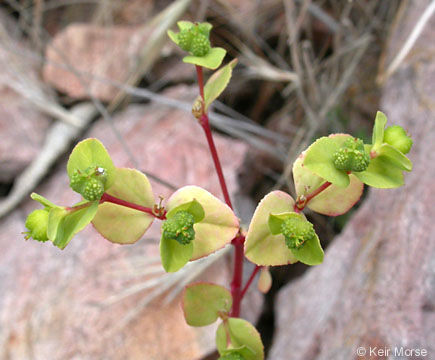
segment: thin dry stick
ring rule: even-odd
[[[424,28],[426,24],[435,11],[435,0],[432,1],[425,10],[420,18],[409,36],[402,47],[388,67],[386,71],[377,80],[379,84],[383,84],[398,68],[407,55],[414,45]]]

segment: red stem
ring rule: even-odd
[[[203,75],[203,71],[201,66],[195,65],[197,74],[199,89],[201,98],[204,100],[204,86]]]
[[[204,107],[204,88],[203,71],[201,66],[196,66],[197,75],[200,95],[202,99],[202,113],[199,119],[199,122],[204,131],[214,164],[219,181],[226,204],[232,209],[233,208],[222,169],[218,154],[215,145],[209,123],[209,119]],[[239,317],[240,313],[240,308],[242,297],[242,290],[241,292],[243,270],[244,252],[243,245],[246,238],[240,234],[232,240],[232,243],[235,248],[233,277],[231,284],[231,292],[233,299],[233,303],[231,312],[231,316],[235,317]]]
[[[242,297],[243,297],[241,289],[242,285],[243,264],[244,256],[244,252],[243,245],[245,240],[245,236],[237,236],[232,242],[235,248],[234,259],[234,265],[233,278],[231,284],[231,292],[233,300],[231,315],[233,317],[239,317]]]
[[[215,145],[211,131],[209,123],[209,119],[203,108],[203,112],[199,120],[200,124],[202,127],[206,136],[209,147],[214,164],[218,177],[223,194],[226,204],[232,209],[232,205],[227,187],[219,158]],[[200,95],[204,101],[204,88],[202,66],[196,66]]]
[[[310,200],[311,200],[320,193],[329,187],[332,184],[329,182],[325,182],[311,193],[307,195],[303,198],[297,201],[294,206],[294,211],[298,213],[300,213],[305,207]]]
[[[166,219],[165,213],[164,211],[161,215],[154,213],[153,209],[139,205],[120,199],[110,195],[106,193],[104,193],[100,200],[100,203],[108,202],[123,206],[143,212],[151,215],[162,220]]]
[[[313,198],[323,191],[328,188],[331,184],[330,182],[326,182],[323,184],[318,188],[311,193],[306,196],[306,203],[307,203]]]
[[[251,275],[241,293],[241,298],[243,299],[244,296],[247,291],[248,290],[256,275],[261,268],[261,267],[257,265],[254,269]]]

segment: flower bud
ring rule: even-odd
[[[23,234],[26,234],[25,239],[33,238],[35,240],[39,241],[44,242],[48,240],[47,234],[49,211],[45,209],[37,209],[30,213],[25,221],[25,227],[29,230]]]
[[[193,228],[194,222],[194,217],[190,212],[181,210],[165,221],[162,225],[163,233],[163,237],[167,239],[171,239],[175,240],[181,244],[186,245],[190,243],[195,237],[195,232]]]
[[[285,239],[287,247],[290,249],[299,249],[303,247],[306,242],[315,237],[315,232],[312,224],[301,216],[297,217],[295,215],[284,220],[281,226],[282,233]]]
[[[407,154],[410,150],[413,144],[413,140],[408,136],[406,132],[402,127],[398,125],[387,127],[384,132],[384,137],[383,141],[388,144],[394,147],[398,150],[402,152],[403,154]]]
[[[366,170],[369,164],[370,160],[370,156],[366,153],[364,148],[364,144],[362,140],[357,138],[351,138],[346,140],[341,148],[333,154],[333,159],[335,167],[340,170],[359,172]]]

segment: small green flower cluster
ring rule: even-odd
[[[80,172],[79,170],[75,170],[71,178],[70,183],[70,187],[75,191],[81,194],[84,199],[91,201],[99,200],[105,191],[106,173],[105,169],[101,167],[90,167],[84,172]]]
[[[282,233],[285,239],[287,247],[290,249],[299,249],[303,247],[305,243],[311,239],[315,236],[315,232],[312,224],[301,217],[290,217],[284,220],[281,226]]]
[[[370,162],[370,156],[365,152],[363,140],[353,137],[346,140],[343,145],[338,151],[334,153],[333,158],[335,167],[340,170],[359,172],[366,170]]]
[[[194,222],[194,216],[187,211],[179,211],[170,218],[165,221],[162,225],[163,232],[163,236],[167,239],[171,239],[175,240],[181,244],[186,245],[190,243],[195,237],[195,232],[193,228]]]
[[[180,31],[178,35],[178,46],[185,51],[191,52],[195,56],[201,57],[209,53],[211,47],[209,37],[210,28],[207,23],[202,24],[196,23],[189,28],[186,28]]]

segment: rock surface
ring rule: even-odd
[[[0,31],[3,35],[0,40],[0,84],[0,182],[7,183],[12,181],[31,161],[36,153],[41,147],[44,140],[44,136],[50,122],[48,118],[36,110],[34,106],[14,90],[17,86],[22,87],[26,82],[30,92],[33,86],[39,86],[38,75],[38,64],[31,57],[26,46],[20,37],[20,31],[15,22],[8,16],[0,11]]]
[[[435,211],[434,205],[435,147],[435,124],[433,118],[433,111],[435,74],[435,65],[433,61],[426,61],[434,52],[435,20],[433,16],[413,49],[394,75],[388,81],[384,89],[381,110],[387,114],[390,124],[395,123],[404,126],[414,138],[414,146],[409,155],[415,165],[413,171],[405,176],[406,186],[395,190],[371,190],[367,199],[349,223],[345,230],[328,248],[323,264],[310,269],[303,278],[287,286],[280,292],[276,307],[277,332],[269,358],[275,360],[300,360],[329,359],[333,360],[366,359],[383,359],[388,357],[370,354],[370,349],[391,349],[390,359],[412,359],[435,358],[435,244],[433,240]],[[413,1],[409,5],[391,40],[390,53],[395,56],[430,1]],[[402,347],[406,349],[426,349],[428,356],[399,355],[393,351]],[[359,357],[356,350],[361,346],[368,356]]]
[[[37,204],[29,202],[0,223],[0,342],[0,359],[34,359],[38,360],[83,359],[143,359],[152,360],[199,359],[215,349],[213,326],[193,329],[185,324],[178,297],[166,306],[164,298],[159,298],[142,310],[140,304],[150,292],[140,289],[146,280],[163,275],[160,263],[153,260],[158,254],[159,229],[153,227],[136,245],[122,246],[107,242],[90,227],[77,235],[63,252],[53,246],[32,241],[24,242],[21,234],[25,216]],[[115,125],[138,159],[142,170],[150,171],[179,186],[196,183],[221,197],[205,138],[190,114],[156,105],[135,105],[114,117]],[[245,144],[216,135],[216,142],[231,192],[237,192],[235,173],[247,150]],[[63,162],[49,181],[36,190],[58,204],[71,204],[79,199],[68,187],[68,180]],[[116,138],[104,122],[99,120],[86,136],[94,136],[103,141],[117,166],[132,166]],[[228,257],[222,257],[203,274],[199,278],[229,286],[231,263]],[[256,294],[245,299],[245,309],[250,309],[251,321],[261,308],[262,295]],[[189,88],[181,87],[167,95],[193,99],[194,95]],[[171,191],[151,180],[155,193],[167,198]],[[131,321],[120,327],[132,309],[139,309]],[[121,297],[132,287],[138,289],[129,296]]]
[[[91,95],[103,101],[110,101],[117,94],[119,90],[103,79],[121,83],[125,82],[139,60],[139,53],[150,34],[146,27],[140,26],[120,26],[106,27],[88,24],[71,24],[56,35],[52,42],[48,46],[46,52],[47,62],[43,70],[43,77],[46,82],[62,92],[73,98],[87,98]]]

